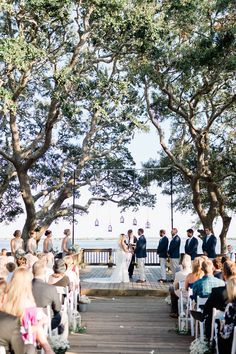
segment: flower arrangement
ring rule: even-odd
[[[201,340],[200,338],[196,338],[191,344],[189,350],[190,348],[190,354],[209,354],[211,353],[211,349],[209,343],[205,340]]]
[[[81,251],[81,247],[77,244],[75,244],[69,249],[71,252],[72,253],[79,253]]]
[[[64,339],[63,340],[60,336],[56,335],[57,336],[52,336],[49,340],[49,342],[51,346],[55,353],[56,354],[64,354],[70,347],[70,345],[68,341]]]
[[[91,303],[91,302],[90,298],[85,295],[81,295],[81,297],[79,299],[79,303],[83,304],[87,304]]]
[[[20,248],[16,250],[15,255],[16,258],[24,257],[26,254],[26,252],[21,248]]]

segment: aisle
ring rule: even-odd
[[[178,335],[175,330],[177,322],[168,316],[170,308],[165,302],[164,298],[148,297],[132,297],[101,298],[94,298],[91,303],[87,312],[82,314],[82,325],[87,327],[86,333],[80,334],[70,335],[70,339],[71,347],[68,353],[89,354],[93,353],[102,354],[160,354],[184,354],[189,353],[189,346],[192,339],[190,336]]]

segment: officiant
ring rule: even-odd
[[[127,234],[127,239],[129,251],[130,255],[131,254],[130,258],[131,257],[129,266],[128,271],[130,280],[131,279],[132,279],[134,269],[135,261],[135,250],[137,241],[137,237],[133,235],[133,231],[134,230],[130,229]]]

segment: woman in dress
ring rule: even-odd
[[[64,257],[70,254],[70,251],[72,246],[72,242],[70,237],[71,235],[70,229],[65,229],[64,231],[64,235],[65,235],[62,241],[61,248],[63,258]]]
[[[128,247],[126,243],[126,235],[124,234],[120,234],[118,245],[116,252],[116,265],[110,278],[88,278],[83,280],[87,282],[109,283],[114,283],[129,282],[128,266],[127,259],[127,258],[129,251]]]
[[[30,254],[35,255],[37,250],[36,233],[34,230],[31,230],[29,234],[29,238],[27,242],[26,251],[28,253],[32,253]]]
[[[46,230],[45,234],[46,238],[44,241],[43,246],[43,251],[44,253],[48,253],[53,252],[52,234],[52,231],[50,230]]]
[[[24,242],[22,238],[21,237],[21,232],[20,230],[16,230],[13,235],[14,237],[15,238],[11,239],[10,243],[11,251],[11,255],[14,256],[15,256],[16,251],[19,249],[24,249]]]
[[[228,304],[225,309],[224,316],[224,320],[221,322],[220,329],[218,337],[218,344],[219,354],[231,354],[232,344],[233,338],[234,328],[236,325],[236,276],[232,276],[227,282],[226,286],[227,290],[228,300]]]

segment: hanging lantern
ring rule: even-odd
[[[145,227],[148,229],[150,229],[151,225],[149,221],[147,221]]]
[[[122,214],[120,218],[120,223],[124,223],[124,216]]]
[[[137,224],[137,219],[135,217],[133,220],[133,225],[136,226]]]
[[[99,220],[97,218],[95,221],[95,226],[98,227],[99,225]]]
[[[112,232],[112,227],[110,223],[108,227],[108,232]]]

